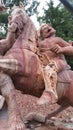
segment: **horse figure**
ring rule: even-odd
[[[9,125],[11,130],[22,130],[26,129],[20,116],[18,108],[16,102],[16,97],[15,88],[27,94],[30,94],[39,97],[41,96],[45,86],[44,83],[42,73],[41,67],[42,68],[40,59],[39,59],[38,55],[36,55],[37,45],[38,47],[38,42],[37,31],[33,23],[30,19],[28,15],[24,12],[24,8],[23,5],[20,4],[20,6],[15,6],[12,11],[10,19],[10,31],[11,31],[16,34],[16,40],[12,47],[5,55],[0,57],[0,71],[1,69],[0,78],[0,83],[2,95],[4,96],[6,100],[8,105],[9,119]],[[73,76],[73,72],[70,70],[63,70],[62,72],[58,74],[58,76],[61,80],[65,82],[60,82],[57,83],[57,91],[59,99],[59,101],[58,102],[63,106],[73,105],[73,82],[70,82]],[[66,100],[65,101],[65,102],[62,101]],[[66,83],[65,81],[67,81]]]

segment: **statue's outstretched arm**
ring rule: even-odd
[[[51,51],[55,52],[56,54],[60,54],[69,55],[69,56],[73,55],[73,49],[72,45],[71,45],[67,42],[61,38],[57,37],[56,37],[54,41],[56,43],[55,46],[52,46]]]
[[[68,56],[73,56],[73,46],[66,46],[68,47],[64,47],[62,50],[62,53]]]
[[[71,46],[61,47],[58,45],[55,46],[50,49],[57,54],[63,54],[69,56],[73,56],[73,46],[69,45]]]
[[[70,43],[69,43],[61,38],[59,37],[55,37],[54,40],[55,43],[61,47],[71,46]]]

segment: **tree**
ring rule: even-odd
[[[36,12],[37,8],[37,7],[39,4],[40,3],[36,1],[38,0],[32,0],[32,3],[29,2],[29,0],[4,0],[4,3],[6,7],[8,7],[7,13],[6,11],[2,12],[0,12],[0,37],[5,37],[7,32],[8,26],[7,28],[8,21],[8,17],[10,13],[11,9],[14,4],[18,6],[20,1],[24,3],[25,7],[25,9],[29,16],[30,15],[31,16],[32,15]],[[5,29],[5,31],[1,31],[4,30]],[[8,10],[9,10],[9,11],[8,12]],[[3,30],[3,28],[4,28],[4,29]]]
[[[46,3],[48,8],[46,10],[44,7],[44,13],[42,17],[38,17],[38,22],[39,20],[40,24],[45,23],[50,23],[56,30],[56,35],[63,38],[63,39],[67,41],[72,40],[73,42],[73,16],[61,3],[56,7],[54,7],[54,4],[52,0],[49,1],[51,2],[47,3]],[[71,65],[71,66],[73,70],[73,59],[69,57],[67,57],[67,60],[70,65]]]
[[[42,17],[38,17],[39,22],[42,23],[50,23],[56,30],[57,37],[58,36],[59,36],[68,41],[69,40],[73,40],[73,16],[61,3],[56,7],[55,8],[52,0],[50,0],[50,3],[47,3],[47,5],[48,9],[44,9],[44,13]]]
[[[31,16],[32,15],[36,12],[37,8],[37,7],[39,4],[40,3],[36,1],[38,0],[32,0],[32,4],[29,0],[16,0],[18,1],[14,0],[10,1],[12,0],[4,0],[4,4],[9,7],[10,7],[11,9],[14,4],[18,6],[20,1],[24,3],[25,7],[28,6],[29,4],[29,7],[27,9],[25,8],[27,13]]]

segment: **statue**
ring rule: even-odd
[[[38,62],[37,64],[37,59],[39,62],[39,58],[32,52],[35,52],[36,48],[37,40],[37,32],[34,26],[34,25],[29,18],[24,12],[24,9],[23,9],[20,4],[20,7],[14,7],[14,8],[11,15],[12,17],[10,22],[9,20],[10,27],[9,29],[11,33],[15,33],[17,38],[18,35],[18,38],[12,47],[5,55],[0,57],[1,59],[1,63],[0,61],[2,67],[0,68],[1,70],[1,74],[0,72],[1,78],[0,77],[2,85],[1,83],[0,85],[2,86],[3,84],[3,87],[1,87],[1,92],[3,96],[4,96],[6,100],[8,105],[9,115],[9,126],[11,130],[14,129],[25,129],[25,126],[22,120],[21,119],[20,114],[16,103],[15,94],[16,96],[14,86],[15,85],[16,87],[15,83],[18,84],[19,88],[22,86],[29,85],[26,87],[32,87],[34,86],[35,82],[34,81],[36,81],[36,76],[33,82],[34,83],[31,82],[36,72],[36,74],[40,75],[39,70],[37,73],[37,71],[34,67],[33,71],[32,70],[33,65],[34,63],[37,68],[40,67],[40,63]],[[37,88],[34,90],[40,95],[37,91]],[[34,73],[32,77],[31,71]],[[24,79],[28,81],[24,83]],[[16,83],[18,79],[20,83]],[[29,33],[29,28],[30,30],[32,27],[32,29]],[[18,57],[18,55],[20,52],[20,57]],[[26,88],[25,93],[27,93],[27,89]],[[33,93],[31,92],[33,91],[29,90],[30,93]],[[30,47],[28,43],[28,41],[30,43]],[[24,91],[24,88],[20,90]],[[14,17],[14,13],[16,13],[15,15]],[[18,59],[20,60],[18,63]],[[14,77],[15,81],[13,79]],[[11,101],[12,103],[12,104],[10,103]],[[25,55],[24,53],[25,50]],[[24,63],[25,65],[22,64]],[[30,63],[30,68],[29,66]],[[15,17],[16,15],[16,19]],[[27,32],[26,30],[27,28]],[[28,57],[28,59],[26,58]],[[25,62],[26,60],[26,64]],[[37,76],[39,77],[41,76]],[[14,83],[14,85],[12,84]],[[28,56],[27,55],[28,53]],[[17,58],[14,58],[15,57]],[[12,82],[13,80],[13,83]],[[33,83],[33,86],[32,85]]]
[[[73,83],[71,82],[72,76],[73,78],[73,73],[70,69],[69,64],[68,66],[63,54],[62,56],[62,54],[58,56],[58,55],[52,52],[52,50],[53,46],[51,45],[52,41],[54,46],[54,40],[61,46],[69,45],[69,44],[60,38],[54,37],[54,33],[55,32],[51,32],[52,27],[50,30],[48,27],[48,36],[50,37],[49,41],[50,45],[49,47],[48,40],[49,39],[46,39],[40,42],[38,42],[38,38],[37,31],[33,23],[30,19],[28,15],[26,14],[24,10],[24,6],[21,4],[18,6],[14,6],[14,7],[11,14],[10,20],[9,22],[10,26],[9,28],[10,32],[15,34],[16,40],[13,44],[11,48],[2,56],[1,54],[0,59],[0,86],[1,92],[7,102],[8,107],[9,123],[9,128],[12,130],[26,130],[25,124],[24,124],[20,114],[19,109],[17,105],[16,98],[16,93],[15,88],[21,91],[26,94],[35,95],[33,96],[41,97],[42,94],[45,88],[45,81],[43,73],[43,68],[44,62],[40,59],[41,55],[42,55],[44,59],[43,52],[43,50],[50,50],[48,51],[44,51],[48,53],[45,55],[47,60],[46,61],[46,65],[50,66],[52,70],[52,65],[50,61],[55,61],[56,65],[54,69],[56,69],[57,74],[58,74],[56,86],[56,92],[58,96],[58,101],[56,102],[61,101],[62,103],[62,99],[67,99],[67,102],[68,100],[72,106],[73,102],[73,93],[72,95],[73,87]],[[52,95],[49,90],[47,98],[51,104],[52,102]]]
[[[57,49],[56,49],[57,47],[55,46],[61,46],[59,47],[64,48],[64,46],[71,46],[68,43],[61,38],[55,36],[55,34],[56,30],[52,27],[51,26],[50,24],[43,24],[45,25],[41,26],[40,31],[40,35],[42,40],[38,43],[38,45],[41,55],[45,57],[46,61],[45,59],[45,63],[44,65],[44,61],[42,61],[47,73],[44,74],[45,84],[45,91],[44,91],[42,96],[39,101],[39,104],[42,104],[46,102],[47,103],[49,103],[50,100],[48,94],[49,96],[49,92],[52,92],[54,95],[53,99],[54,97],[54,99],[57,98],[58,100],[57,92],[56,94],[56,89],[57,81],[59,78],[57,80],[57,74],[58,74],[64,70],[67,69],[67,70],[71,68],[70,67],[67,63],[63,54],[58,54],[56,53]],[[49,69],[53,68],[52,69],[52,70]],[[45,73],[45,70],[44,71]]]

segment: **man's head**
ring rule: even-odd
[[[55,35],[56,30],[49,24],[43,24],[45,25],[41,26],[40,31],[40,35],[42,39],[44,39]]]

